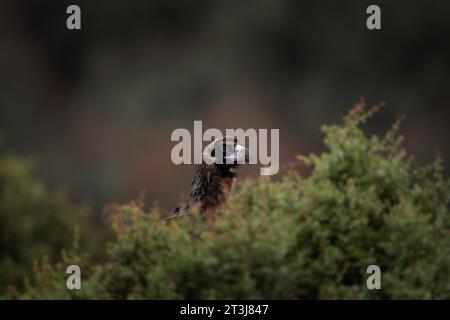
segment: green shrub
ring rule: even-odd
[[[33,260],[41,259],[44,254],[51,259],[56,259],[62,249],[70,247],[76,237],[77,227],[82,228],[83,234],[89,229],[88,214],[90,210],[88,204],[74,205],[69,201],[65,192],[61,190],[51,191],[40,181],[35,176],[32,162],[3,150],[0,155],[0,294],[5,292],[8,284],[21,288],[25,277],[30,273]],[[81,242],[82,247],[86,249],[91,247],[82,237]]]
[[[160,298],[221,299],[233,298],[328,299],[355,299],[450,298],[450,245],[449,182],[443,175],[443,166],[440,160],[426,167],[413,169],[409,158],[401,147],[401,138],[397,134],[399,122],[382,138],[366,136],[359,127],[377,110],[364,111],[362,105],[358,105],[344,119],[342,125],[324,126],[326,153],[299,158],[302,164],[313,167],[311,173],[305,178],[295,171],[287,172],[279,182],[263,177],[253,181],[247,181],[241,184],[214,218],[204,222],[194,214],[166,224],[159,221],[160,214],[156,208],[147,214],[142,200],[123,205],[114,205],[106,214],[117,237],[108,250],[113,260],[102,264],[91,264],[87,257],[72,253],[52,267],[47,261],[36,267],[36,276],[33,282],[28,284],[21,298],[100,298],[156,299]],[[68,290],[65,285],[67,265],[79,263],[82,270],[82,290]],[[366,286],[366,268],[373,264],[379,265],[382,271],[381,290],[368,290]]]

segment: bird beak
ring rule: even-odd
[[[249,163],[250,159],[250,150],[238,144],[235,148],[234,152],[226,158],[228,163],[228,161],[232,163],[241,164]]]

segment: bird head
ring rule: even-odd
[[[229,168],[227,169],[235,168],[241,164],[249,163],[250,153],[248,149],[238,143],[236,137],[229,137],[225,136],[225,137],[215,140],[208,145],[205,149],[203,153],[203,158],[206,164],[213,164],[222,168]]]

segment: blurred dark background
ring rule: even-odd
[[[114,201],[128,201],[145,189],[150,202],[157,200],[164,209],[172,209],[189,189],[194,168],[190,166],[174,166],[170,160],[170,133],[177,128],[193,129],[193,120],[203,120],[204,128],[280,128],[281,168],[293,161],[296,154],[322,151],[323,147],[319,125],[338,122],[360,96],[364,96],[369,104],[384,100],[387,106],[368,126],[369,132],[383,132],[402,114],[407,114],[402,131],[406,139],[406,149],[416,155],[417,164],[429,163],[439,152],[447,161],[450,157],[448,120],[450,104],[450,1],[350,1],[248,0],[244,1],[144,0],[124,1],[0,0],[0,130],[9,149],[37,159],[39,175],[51,186],[65,186],[73,199],[90,199],[99,207]],[[366,27],[366,7],[377,3],[382,9],[382,31],[369,31]],[[82,12],[82,31],[71,31],[66,28],[66,7],[71,4],[80,5]],[[256,177],[258,168],[250,168],[241,173],[245,177]]]

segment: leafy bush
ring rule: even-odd
[[[20,298],[81,298],[156,299],[160,298],[221,299],[231,298],[342,299],[450,298],[450,245],[449,182],[443,175],[443,166],[440,160],[425,167],[413,169],[409,158],[401,147],[401,139],[398,135],[399,122],[382,138],[375,136],[367,137],[359,127],[377,110],[364,111],[360,103],[344,119],[343,124],[322,127],[328,152],[299,158],[300,162],[313,168],[306,178],[293,170],[277,181],[262,177],[254,181],[246,181],[235,191],[215,216],[202,221],[196,213],[166,224],[159,221],[160,213],[156,208],[149,213],[145,212],[142,199],[123,205],[115,205],[108,210],[107,215],[117,238],[107,249],[113,260],[100,264],[91,264],[88,257],[76,253],[66,254],[61,262],[54,266],[45,261],[36,267],[36,276],[33,282],[28,284]],[[68,290],[65,285],[66,277],[65,268],[70,264],[79,264],[82,270],[82,290]],[[373,264],[379,265],[382,271],[381,290],[368,290],[366,286],[366,268]]]
[[[61,190],[51,191],[41,182],[34,175],[32,162],[5,151],[0,154],[0,289],[0,293],[5,293],[7,285],[14,285],[20,288],[24,278],[29,272],[33,260],[41,259],[44,254],[50,258],[55,259],[62,249],[70,247],[76,237],[77,227],[82,228],[85,233],[89,228],[88,214],[90,210],[88,204],[74,205],[69,201],[65,192]],[[85,249],[92,247],[82,238],[82,245]]]

